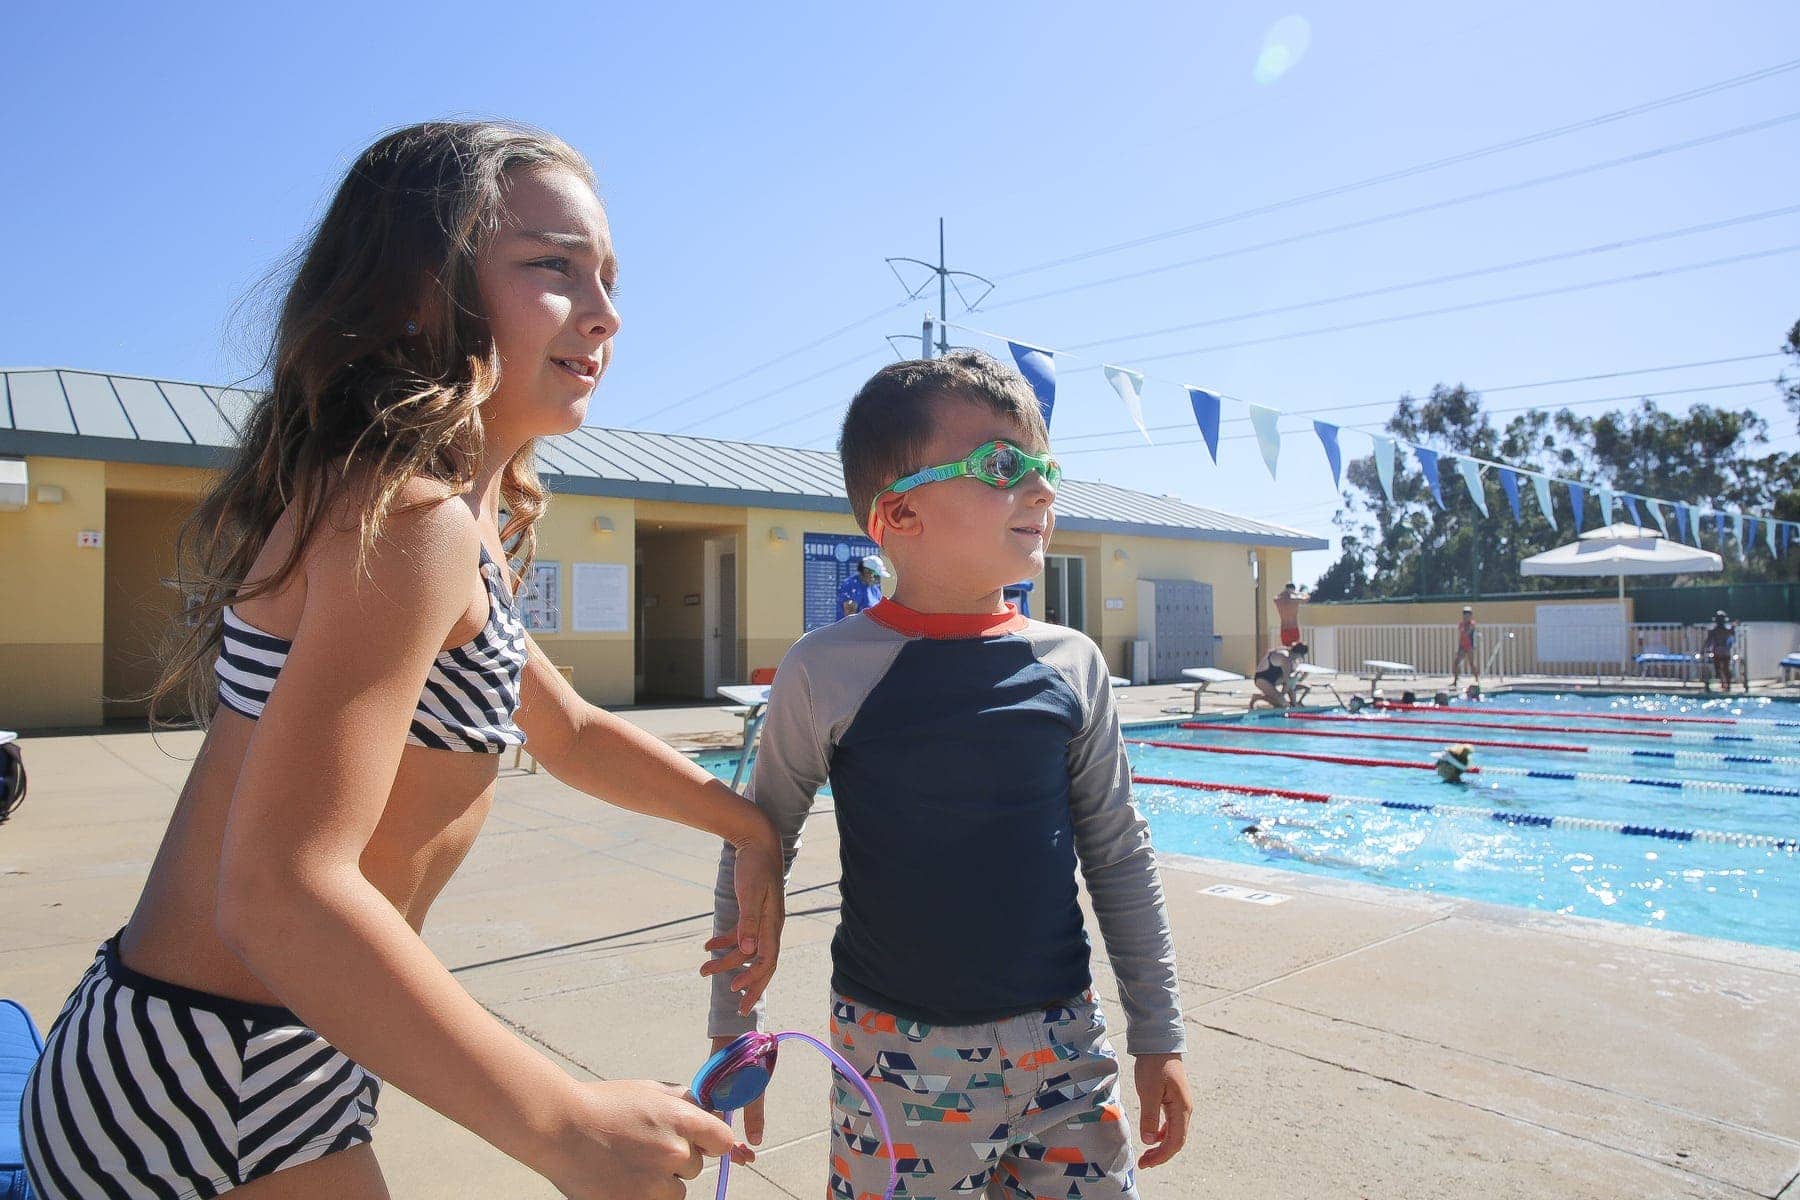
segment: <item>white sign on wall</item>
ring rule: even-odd
[[[535,561],[531,576],[518,599],[523,624],[530,633],[561,633],[561,563],[554,561]]]
[[[1590,604],[1538,604],[1535,609],[1537,658],[1546,663],[1608,663],[1621,661],[1626,651],[1626,625],[1623,606],[1616,601]]]
[[[578,632],[627,632],[629,628],[629,568],[625,563],[578,563],[573,564],[572,587],[573,631]]]

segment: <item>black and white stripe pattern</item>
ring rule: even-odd
[[[527,656],[525,630],[499,567],[482,547],[480,568],[489,597],[489,620],[474,640],[439,654],[432,664],[406,740],[410,743],[442,750],[498,754],[508,746],[523,745],[525,736],[512,719],[519,705],[520,678]],[[216,668],[221,704],[253,720],[260,717],[292,644],[247,625],[229,606],[223,611],[223,640]]]
[[[282,1009],[227,1000],[144,977],[119,962],[116,938],[103,947],[53,1026],[43,1055],[25,1086],[20,1127],[33,1189],[45,1200],[109,1197],[124,1200],[175,1200],[218,1196],[235,1186],[370,1140],[381,1082]]]

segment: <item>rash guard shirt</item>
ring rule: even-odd
[[[1075,879],[1081,869],[1121,993],[1132,1054],[1180,1052],[1184,1043],[1172,942],[1148,827],[1132,803],[1129,770],[1106,664],[1093,642],[1077,631],[1006,614],[929,615],[888,601],[803,637],[781,662],[772,690],[748,795],[771,819],[781,839],[785,878],[818,789],[830,782],[840,835],[842,914],[832,945],[834,990],[907,1019],[934,1025],[983,1024],[1063,1002],[1090,987],[1089,945]],[[741,1017],[725,974],[715,976],[709,1034],[728,1037],[757,1026],[761,1013]],[[715,933],[735,931],[734,851],[726,846],[715,887]]]

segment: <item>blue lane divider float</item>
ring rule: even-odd
[[[1800,798],[1800,789],[1734,781],[1665,779],[1596,772],[1562,771],[1483,764],[1477,771],[1482,774],[1566,781],[1609,783],[1673,790],[1697,790],[1776,797]]]
[[[1451,818],[1485,820],[1514,826],[1604,832],[1676,842],[1701,842],[1800,852],[1800,839],[1746,832],[1662,827],[1569,816],[1477,808],[1473,806],[1408,802],[1345,794],[1308,792],[1272,787],[1141,776],[1133,775],[1133,783],[1242,795],[1266,796],[1317,803],[1349,803]]]
[[[1793,798],[1800,798],[1800,788],[1784,787],[1735,781],[1667,779],[1581,771],[1561,771],[1485,764],[1466,769],[1471,775],[1491,775],[1651,787],[1666,790],[1689,790]],[[1272,749],[1149,740],[1127,739],[1127,744],[1204,754],[1291,759],[1365,768],[1433,771],[1434,763],[1426,762]]]

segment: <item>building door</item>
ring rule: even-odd
[[[1046,557],[1043,593],[1043,620],[1062,625],[1085,632],[1085,559],[1077,555],[1052,555]]]
[[[635,547],[633,576],[634,590],[634,621],[633,630],[634,652],[634,674],[633,693],[634,699],[644,693],[646,674],[645,666],[646,642],[645,628],[649,613],[644,575],[645,552],[641,543]]]
[[[736,537],[708,538],[706,544],[705,601],[704,693],[710,699],[719,685],[741,682],[737,661],[738,631]]]

